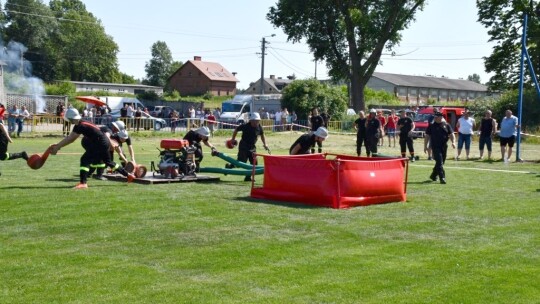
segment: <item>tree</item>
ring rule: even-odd
[[[365,109],[363,90],[380,61],[383,49],[391,50],[401,39],[400,31],[406,28],[413,19],[417,10],[422,10],[426,0],[403,0],[341,1],[279,0],[276,5],[270,8],[267,18],[276,27],[281,27],[288,36],[289,41],[298,42],[305,38],[316,60],[326,60],[330,75],[335,79],[347,79],[351,84],[352,105],[356,111]]]
[[[517,88],[519,81],[522,29],[524,13],[528,13],[530,17],[529,19],[528,36],[530,42],[534,42],[528,44],[528,51],[536,74],[538,75],[540,71],[540,47],[537,42],[540,38],[540,16],[537,16],[534,10],[534,1],[522,0],[509,1],[487,0],[477,0],[478,15],[479,15],[478,21],[486,27],[490,36],[490,41],[496,42],[492,54],[484,59],[486,72],[494,74],[487,83],[488,87],[492,90],[504,91],[510,89]],[[531,78],[528,68],[525,72],[527,81]],[[540,7],[539,2],[536,7]]]
[[[168,78],[171,74],[171,68],[173,64],[172,54],[166,43],[162,41],[158,41],[152,45],[151,50],[152,59],[145,64],[145,70],[147,74],[147,77],[144,82],[145,84],[150,85],[164,87]]]
[[[69,79],[75,81],[120,82],[122,78],[118,68],[117,58],[118,46],[110,36],[106,34],[104,28],[99,20],[86,10],[85,5],[79,0],[51,0],[50,5],[51,9],[59,20],[65,20],[59,23],[59,29],[53,35],[49,45],[49,62],[54,70],[56,79]]]
[[[285,107],[291,111],[295,110],[299,117],[307,118],[308,115],[313,107],[317,107],[320,109],[325,111],[333,117],[341,117],[341,114],[344,113],[347,107],[347,93],[339,87],[325,85],[314,79],[310,79],[308,80],[296,80],[292,82],[284,88],[282,98],[282,106]]]
[[[475,82],[476,83],[481,84],[480,75],[479,75],[475,73],[472,73],[474,74],[468,76],[467,79],[469,81]]]

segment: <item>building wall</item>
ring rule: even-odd
[[[191,95],[195,96],[198,95],[202,95],[210,91],[215,96],[231,96],[236,94],[236,82],[212,81],[209,78],[193,65],[188,62],[184,66],[173,75],[169,80],[169,86],[170,88],[178,91],[182,96]]]
[[[410,104],[418,105],[427,104],[428,99],[435,100],[442,102],[449,101],[468,101],[483,97],[488,96],[488,92],[472,91],[447,89],[431,88],[420,87],[398,86],[383,80],[375,77],[371,77],[367,84],[368,87],[374,90],[382,90],[395,95],[399,99]]]
[[[76,92],[87,91],[103,91],[112,93],[133,94],[133,95],[145,92],[146,91],[152,91],[159,95],[163,95],[163,89],[161,88],[138,87],[134,86],[125,86],[121,84],[107,84],[85,83],[83,84],[75,83]]]

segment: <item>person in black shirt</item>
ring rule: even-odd
[[[85,153],[81,156],[80,163],[80,182],[74,189],[83,189],[88,188],[87,183],[88,173],[92,164],[97,164],[103,161],[105,165],[127,177],[127,181],[130,182],[134,180],[135,176],[129,173],[119,165],[112,161],[110,152],[111,148],[111,143],[108,137],[95,125],[86,121],[82,121],[78,111],[74,108],[69,108],[64,115],[64,119],[75,126],[69,135],[56,144],[51,145],[51,154],[55,156],[61,148],[72,143],[81,135],[87,138],[89,144],[85,144]]]
[[[406,149],[408,148],[410,155],[410,159],[413,163],[415,160],[413,141],[411,134],[415,127],[414,121],[409,117],[407,116],[404,110],[400,112],[400,118],[397,123],[397,130],[400,130],[399,137],[399,142],[401,151],[401,155],[404,159],[406,156]]]
[[[254,161],[253,157],[253,153],[256,152],[256,147],[255,145],[260,135],[260,137],[264,147],[267,151],[269,146],[267,146],[263,128],[260,124],[261,119],[259,113],[254,112],[249,115],[249,122],[244,124],[239,125],[234,131],[231,140],[234,143],[236,143],[236,137],[238,132],[242,132],[242,136],[239,145],[237,159],[238,161],[245,162],[249,161],[252,165]],[[251,181],[251,175],[246,175],[244,181]],[[230,164],[226,164],[226,168],[234,168],[234,165]]]
[[[488,159],[491,159],[492,147],[492,139],[496,132],[497,128],[497,122],[492,116],[492,112],[489,110],[487,110],[484,117],[482,118],[479,129],[480,133],[479,142],[480,159],[483,159],[484,147],[485,146],[487,147],[488,155]]]
[[[424,142],[424,151],[427,152],[429,142],[432,149],[432,153],[435,164],[430,179],[434,181],[439,177],[441,184],[446,184],[446,178],[443,166],[447,155],[447,143],[448,139],[451,139],[452,147],[455,148],[455,137],[451,126],[443,120],[443,116],[441,112],[437,112],[433,123],[428,125],[425,134],[426,136]]]
[[[366,137],[366,120],[364,111],[359,111],[359,118],[354,121],[354,126],[357,131],[356,149],[357,155],[357,156],[361,156],[361,152],[362,146],[366,146],[366,150],[367,150]]]
[[[195,151],[195,156],[196,172],[199,172],[200,164],[203,158],[203,155],[201,143],[202,142],[214,152],[216,149],[209,141],[210,131],[208,127],[204,126],[198,128],[194,130],[189,130],[183,138],[183,139],[188,141],[190,146],[194,146],[196,150]]]
[[[297,139],[290,148],[289,153],[290,155],[309,154],[312,146],[317,142],[322,142],[328,137],[328,133],[327,129],[323,127],[319,127],[316,131],[312,133],[304,134]]]
[[[309,119],[309,123],[311,128],[312,133],[316,131],[319,127],[324,126],[324,120],[322,116],[320,116],[317,108],[313,108]],[[318,153],[322,153],[322,142],[316,142],[316,143],[318,147]],[[311,153],[315,153],[315,142],[314,144],[311,148]]]
[[[368,117],[366,120],[366,150],[367,156],[374,156],[378,153],[377,148],[378,142],[383,133],[382,126],[378,118],[376,117],[377,113],[375,109],[371,109]]]

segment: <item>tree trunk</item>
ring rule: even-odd
[[[352,77],[351,78],[351,88],[352,104],[353,108],[356,112],[361,111],[365,111],[364,90],[365,84],[366,86],[367,81],[363,80],[357,73],[353,73]]]

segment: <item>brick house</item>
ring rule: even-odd
[[[215,96],[232,96],[236,94],[236,85],[239,80],[235,77],[235,73],[231,73],[218,63],[202,61],[200,56],[194,56],[194,59],[186,62],[167,80],[167,86],[172,90],[177,90],[182,96],[190,95],[195,96],[204,94],[208,92]]]

